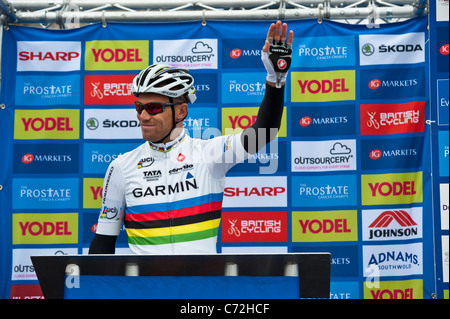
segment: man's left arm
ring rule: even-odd
[[[284,105],[284,96],[285,82],[291,61],[293,37],[295,33],[291,30],[288,35],[286,23],[282,24],[280,20],[276,22],[278,23],[270,25],[265,44],[262,51],[262,60],[268,73],[266,80],[266,89],[264,97],[259,109],[255,123],[251,126],[243,131],[241,137],[241,141],[246,152],[253,154],[257,152],[276,137],[280,128]]]

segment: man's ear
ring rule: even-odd
[[[188,104],[186,103],[184,103],[177,106],[176,119],[177,121],[181,121],[182,120],[187,116],[188,112]]]

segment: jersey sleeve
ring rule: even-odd
[[[212,176],[217,179],[225,177],[227,171],[235,165],[244,161],[249,155],[242,144],[241,139],[242,131],[241,133],[234,135],[219,136],[207,141],[203,151],[203,159],[208,165],[209,170]]]
[[[123,175],[116,159],[109,166],[104,179],[102,193],[102,205],[98,221],[97,229],[96,233],[102,235],[106,235],[119,236],[123,221],[125,206],[125,194],[124,190],[125,188]]]

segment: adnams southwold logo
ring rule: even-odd
[[[218,64],[217,43],[217,39],[184,39],[182,40],[155,40],[153,44],[153,63],[164,64],[169,64],[176,67],[181,67],[191,69],[217,69]]]
[[[52,71],[56,72],[67,71],[75,71],[80,70],[81,56],[81,42],[61,41],[17,41],[17,48],[18,55],[17,62],[17,71]]]

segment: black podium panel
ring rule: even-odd
[[[64,299],[64,284],[67,265],[76,264],[80,270],[80,275],[115,276],[124,276],[128,265],[135,265],[139,270],[139,276],[224,276],[226,265],[231,263],[236,265],[239,276],[284,276],[287,265],[296,263],[300,280],[300,298],[329,298],[330,292],[330,269],[331,255],[327,253],[295,253],[291,254],[231,254],[197,255],[75,255],[53,256],[35,256],[31,257],[45,299]]]

